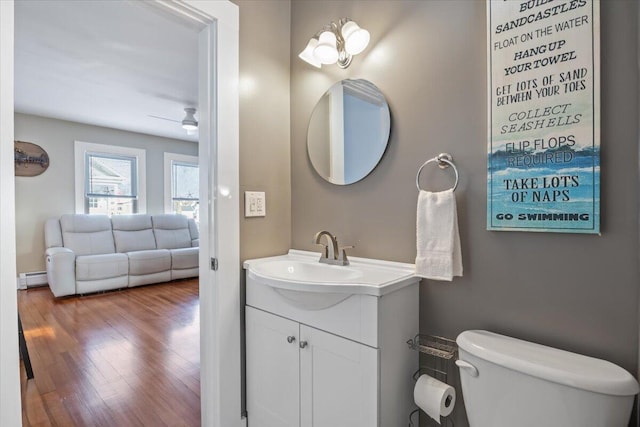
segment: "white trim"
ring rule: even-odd
[[[138,197],[138,213],[147,213],[146,190],[146,150],[128,147],[93,143],[79,141],[75,141],[74,147],[75,163],[75,212],[79,214],[85,213],[85,209],[84,200],[86,192],[85,185],[85,153],[89,152],[129,156],[136,157],[138,161],[137,167]]]
[[[15,185],[13,157],[14,123],[14,2],[10,1],[0,1],[0,64],[0,242],[0,282],[4,285],[0,287],[0,426],[20,426],[22,421],[21,410],[21,395],[19,373],[17,318],[17,292],[12,284],[16,277],[15,214]]]
[[[37,271],[35,272],[27,272],[19,273],[18,278],[18,289],[24,290],[29,287],[33,287],[40,286],[48,284],[46,271]]]
[[[200,33],[199,62],[199,112],[200,218],[200,287],[201,417],[203,426],[224,427],[240,427],[247,423],[241,414],[240,289],[239,223],[240,219],[239,168],[239,7],[228,1],[186,0],[183,4],[197,9],[216,19]],[[210,258],[218,258],[219,269],[215,271],[209,270]]]
[[[246,426],[246,419],[241,416],[240,296],[239,215],[239,95],[238,91],[239,69],[239,7],[229,1],[185,0],[162,3],[173,11],[193,19],[193,14],[207,22],[207,16],[212,20],[200,34],[199,59],[199,137],[200,207],[200,288],[201,418],[203,426],[224,427]],[[219,268],[214,272],[209,269],[210,258],[218,258]],[[218,251],[218,247],[224,247],[224,251]]]
[[[200,49],[201,64],[199,77],[200,89],[200,122],[206,124],[200,128],[200,153],[201,199],[209,202],[201,204],[202,231],[200,236],[201,389],[202,427],[238,427],[246,425],[246,419],[241,418],[240,329],[239,195],[239,110],[238,106],[239,46],[239,15],[238,6],[228,1],[187,0],[156,3],[193,18],[193,14],[185,13],[185,8],[210,22],[201,35],[207,51]],[[0,114],[0,237],[3,243],[0,247],[0,281],[11,284],[15,277],[15,194],[13,170],[13,70],[14,65],[13,44],[14,39],[13,0],[2,0],[0,4]],[[17,311],[17,293],[13,286],[2,286],[0,292],[0,426],[21,426],[21,403],[16,315]],[[219,271],[213,273],[207,268],[211,254],[218,254]],[[209,212],[214,210],[216,221],[211,227],[207,223],[215,217]],[[203,118],[203,104],[207,104],[207,117]],[[224,224],[215,236],[217,223]],[[217,238],[224,251],[219,255]],[[202,184],[218,184],[210,189]],[[217,80],[225,83],[216,86]]]
[[[198,156],[194,156],[175,153],[165,152],[164,155],[164,213],[173,213],[172,204],[172,163],[173,161],[193,164],[199,166],[199,160]]]

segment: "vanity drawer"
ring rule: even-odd
[[[379,336],[378,313],[380,298],[372,295],[354,294],[303,292],[274,288],[247,274],[246,289],[246,304],[251,306],[316,328],[375,348],[379,347]]]

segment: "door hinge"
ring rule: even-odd
[[[211,258],[211,265],[210,263],[211,270],[216,271],[218,270],[218,259],[216,258]]]

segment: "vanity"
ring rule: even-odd
[[[405,341],[418,331],[419,313],[419,278],[414,277],[414,265],[352,257],[348,266],[320,264],[320,253],[292,250],[285,255],[245,261],[246,281],[246,379],[248,423],[252,427],[394,427],[405,425],[413,407],[413,375],[418,367],[418,353],[408,348]]]

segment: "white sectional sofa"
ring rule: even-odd
[[[102,215],[68,214],[56,219],[49,219],[45,225],[46,261],[47,278],[52,292],[57,297],[130,287],[198,276],[199,238],[196,222],[181,215],[168,214],[156,215],[125,215],[109,217]]]

